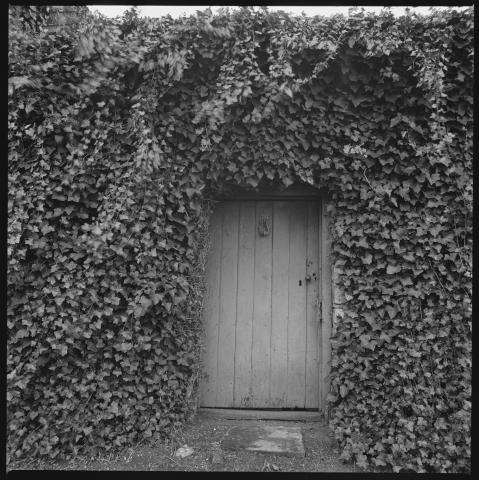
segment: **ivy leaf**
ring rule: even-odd
[[[356,463],[359,468],[361,468],[366,469],[368,465],[366,456],[362,454],[358,454],[356,458]]]
[[[118,404],[117,402],[113,402],[110,406],[109,411],[115,415],[119,413]]]
[[[369,253],[366,253],[366,255],[362,257],[362,260],[364,264],[369,265],[371,264],[373,256]]]
[[[401,271],[402,269],[402,267],[398,265],[394,266],[395,265],[388,265],[386,271],[387,274],[392,275],[390,274],[395,274]]]
[[[191,198],[193,197],[196,192],[196,190],[192,188],[188,188],[188,186],[185,190],[188,197]]]
[[[326,398],[326,401],[329,402],[333,403],[338,400],[337,399],[338,397],[331,392],[329,392]]]
[[[395,318],[398,312],[397,308],[396,308],[392,306],[386,306],[385,308],[388,313],[390,318],[392,319]]]

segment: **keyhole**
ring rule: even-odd
[[[302,286],[302,280],[299,280],[299,286]]]

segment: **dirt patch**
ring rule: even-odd
[[[342,462],[336,449],[336,443],[329,429],[318,422],[290,422],[243,420],[234,420],[203,418],[197,418],[177,431],[173,440],[169,444],[161,443],[150,445],[138,445],[120,452],[106,456],[90,457],[78,456],[69,461],[41,462],[29,461],[17,462],[9,466],[9,470],[17,469],[86,470],[123,470],[138,471],[142,470],[165,471],[266,471],[309,472],[350,472],[361,471],[357,467]],[[267,425],[294,425],[301,428],[306,455],[302,458],[251,451],[222,449],[221,442],[233,426],[248,426]],[[194,448],[192,454],[183,458],[175,456],[177,449],[184,445]]]

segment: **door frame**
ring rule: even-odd
[[[332,277],[331,246],[329,222],[329,217],[327,206],[329,198],[326,189],[319,189],[306,185],[297,184],[282,190],[274,188],[262,190],[258,192],[252,192],[233,187],[226,193],[216,196],[215,201],[219,202],[248,200],[259,201],[277,200],[288,201],[316,201],[320,203],[319,234],[320,248],[319,257],[321,285],[321,315],[319,320],[320,326],[318,334],[321,356],[318,367],[319,385],[318,399],[319,403],[318,412],[326,422],[329,417],[329,410],[327,404],[327,396],[330,390],[331,349],[332,313]]]

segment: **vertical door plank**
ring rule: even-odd
[[[282,408],[286,406],[287,379],[287,349],[288,313],[289,306],[288,301],[289,251],[289,208],[290,202],[276,201],[274,205],[273,224],[273,260],[272,283],[272,322],[271,341],[270,408]]]
[[[331,346],[330,341],[332,326],[332,274],[331,270],[332,266],[331,259],[331,238],[329,232],[329,217],[326,206],[327,199],[324,195],[322,201],[321,230],[321,252],[322,274],[322,281],[321,285],[322,291],[322,309],[321,338],[321,368],[320,407],[325,413],[325,420],[326,422],[329,414],[326,399],[330,389],[330,385],[329,376],[330,372]]]
[[[238,202],[225,202],[223,209],[223,234],[221,258],[221,284],[219,306],[218,364],[217,369],[217,390],[216,407],[233,407],[234,362],[235,354],[235,335],[236,313],[237,283],[238,243]]]
[[[251,391],[252,367],[251,363],[253,320],[254,274],[255,217],[255,202],[251,201],[241,202],[239,221],[239,241],[238,264],[238,283],[236,329],[234,402],[234,406],[240,408],[252,407],[251,398]]]
[[[323,198],[322,196],[319,211],[319,243],[320,241],[319,250],[319,266],[321,282],[319,286],[319,298],[321,307],[319,312],[320,318],[320,324],[318,328],[319,358],[318,399],[319,409],[320,413],[324,413],[324,407],[322,402],[324,385],[323,378],[324,367],[323,360],[323,310],[322,312],[323,304],[323,285],[325,278],[324,274],[323,255]]]
[[[222,227],[223,219],[222,206],[218,205],[212,215],[210,223],[210,238],[211,242],[206,267],[206,275],[207,283],[205,303],[203,318],[204,318],[204,335],[203,368],[204,378],[202,382],[200,406],[215,407],[216,403],[217,358],[219,314],[220,282],[220,259],[222,236]]]
[[[307,285],[306,356],[306,408],[319,408],[319,403],[319,323],[320,316],[319,305],[319,287],[321,283],[319,267],[319,206],[318,202],[308,202],[308,217],[307,248],[307,271],[311,278]]]
[[[272,263],[272,202],[257,202],[256,209],[255,236],[255,261],[254,284],[254,310],[252,352],[252,389],[254,406],[258,408],[268,407],[269,395],[269,389],[271,326],[271,285]],[[266,215],[269,219],[270,230],[267,236],[259,235],[258,226],[261,215]]]
[[[290,210],[290,239],[289,298],[288,339],[288,376],[287,407],[305,408],[305,374],[306,334],[306,287],[305,283],[306,269],[306,232],[307,212],[305,202],[292,202]]]

